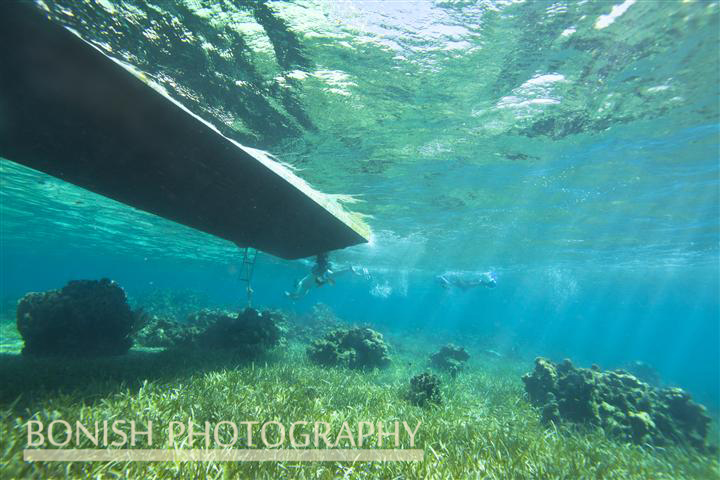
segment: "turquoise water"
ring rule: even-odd
[[[44,2],[53,16],[111,54],[137,67],[166,88],[169,94],[240,142],[272,152],[320,190],[357,196],[353,209],[366,215],[375,235],[369,244],[333,253],[333,262],[367,267],[372,278],[347,277],[294,303],[283,295],[311,266],[260,255],[254,279],[255,304],[306,313],[318,301],[326,304],[348,323],[369,323],[388,332],[419,332],[478,339],[493,348],[518,351],[525,357],[572,358],[578,365],[616,368],[640,359],[656,368],[665,384],[682,386],[712,410],[720,408],[719,156],[719,8],[718,2],[537,2],[465,1],[221,2],[62,1]],[[59,288],[71,279],[109,277],[118,281],[134,300],[158,288],[202,293],[209,305],[243,305],[245,295],[237,277],[241,253],[231,244],[112,201],[2,159],[0,297],[7,306],[27,292]],[[451,270],[496,272],[497,288],[465,291],[442,290],[433,277]]]

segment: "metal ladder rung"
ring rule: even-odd
[[[243,257],[240,272],[240,281],[246,283],[247,303],[248,307],[252,307],[252,296],[253,292],[251,283],[258,252],[256,249],[247,247],[243,249]]]

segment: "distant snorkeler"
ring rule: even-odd
[[[347,273],[351,273],[368,278],[370,275],[367,269],[354,266],[350,266],[341,268],[335,268],[329,260],[327,252],[317,255],[315,264],[312,269],[311,273],[307,275],[297,282],[292,292],[285,292],[286,296],[295,300],[303,297],[314,287],[319,288],[327,284],[331,285],[335,285],[335,279],[340,275]]]
[[[491,271],[478,273],[472,272],[468,273],[462,272],[446,272],[436,277],[436,279],[444,289],[449,289],[455,287],[465,290],[478,287],[494,288],[497,284],[497,277],[495,273]]]

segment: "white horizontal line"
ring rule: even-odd
[[[185,449],[28,449],[23,451],[24,460],[29,462],[74,461],[88,462],[93,461],[218,461],[247,462],[310,461],[422,461],[424,457],[423,449]]]

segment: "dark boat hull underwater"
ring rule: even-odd
[[[245,147],[224,136],[211,125],[190,112],[130,68],[111,58],[70,30],[51,21],[42,11],[30,4],[4,1],[0,8],[0,87],[0,156],[59,178],[134,207],[231,241],[242,247],[252,247],[286,259],[300,258],[369,241],[369,229],[357,215],[346,211],[330,197],[312,189],[288,169],[260,151]]]

